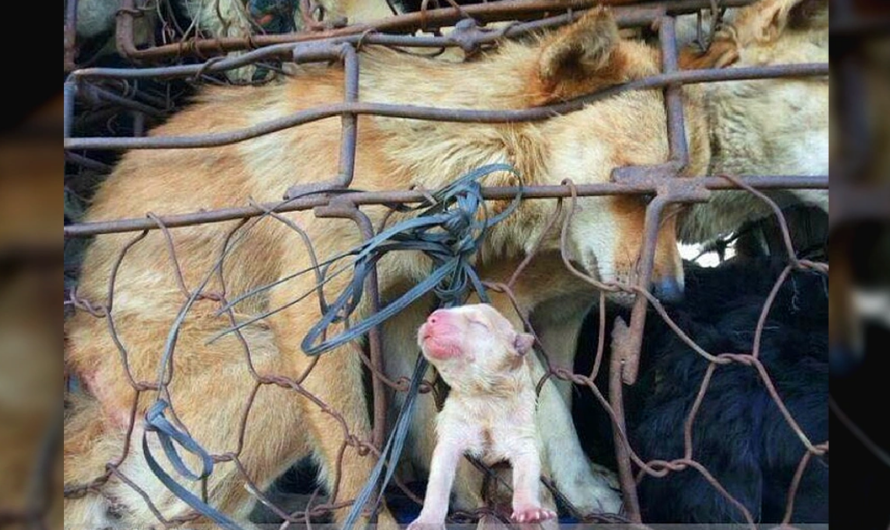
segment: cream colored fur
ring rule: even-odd
[[[715,175],[828,175],[829,146],[828,81],[827,77],[740,81],[706,84],[705,88],[711,133],[712,153],[709,173]],[[827,11],[819,9],[802,27],[789,27],[789,15],[803,4],[819,4],[811,0],[768,0],[728,14],[728,27],[718,33],[717,43],[733,41],[740,52],[735,67],[806,63],[828,63]],[[738,229],[744,222],[772,215],[772,210],[761,200],[747,192],[716,192],[709,203],[694,206],[681,220],[679,233],[682,241],[690,243],[703,242]],[[781,207],[801,202],[828,211],[828,190],[797,190],[768,193]],[[687,27],[680,35],[688,39],[693,32]]]

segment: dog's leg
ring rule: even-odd
[[[586,294],[578,293],[568,297],[559,297],[551,301],[546,302],[536,307],[530,318],[531,324],[547,355],[550,364],[553,369],[564,369],[573,372],[573,365],[576,352],[577,340],[586,315],[591,304]],[[552,380],[569,407],[571,406],[572,383],[558,378]]]
[[[284,309],[269,318],[283,357],[289,364],[290,376],[300,380],[300,389],[308,395],[300,399],[303,409],[304,427],[313,441],[321,469],[322,478],[328,489],[331,504],[338,504],[356,499],[369,478],[376,461],[373,452],[366,452],[355,444],[369,444],[371,440],[371,423],[363,383],[363,362],[351,345],[338,347],[314,357],[305,354],[300,345],[311,327],[321,319],[320,304],[314,293],[316,286],[316,275],[306,274],[270,293],[270,307]],[[336,254],[349,246],[352,227],[346,225],[343,234],[333,234],[341,225],[319,223],[317,230],[325,230],[324,235],[312,236],[312,240],[329,245],[326,249],[316,242],[320,259]],[[311,266],[306,255],[299,251],[285,257],[282,274],[288,274]],[[331,278],[324,288],[327,300],[332,301],[342,292],[350,278],[342,275]],[[385,528],[395,528],[395,521],[385,508],[379,515],[378,524]],[[333,515],[338,525],[344,522],[351,507],[345,506],[334,510]],[[342,331],[342,327],[332,325],[327,334],[329,338]],[[295,303],[295,299],[307,294],[312,294]]]
[[[545,440],[545,448],[553,466],[551,470],[555,480],[572,503],[582,511],[596,511],[617,512],[620,508],[620,501],[613,490],[617,488],[617,478],[613,472],[595,463],[589,463],[589,472],[577,463],[588,461],[577,439],[573,423],[566,423],[564,418],[565,412],[556,404],[550,402],[543,389],[539,404],[539,428],[544,433],[556,427],[562,434]],[[543,304],[536,310],[531,319],[534,330],[548,355],[553,369],[563,368],[572,372],[578,337],[589,306],[587,298],[579,293],[570,300],[559,298],[556,302]],[[574,387],[572,383],[558,378],[551,378],[554,387],[564,402],[571,421],[572,392]],[[543,407],[552,408],[550,414]]]
[[[208,344],[207,339],[230,325],[227,318],[213,315],[213,306],[204,311],[200,307],[180,326],[167,399],[171,405],[163,414],[173,422],[174,414],[198,445],[213,455],[235,454],[249,480],[262,491],[296,459],[310,451],[302,429],[298,394],[291,389],[270,385],[259,386],[249,372],[242,343],[230,335]],[[144,391],[139,402],[128,452],[118,467],[121,477],[115,476],[84,497],[65,500],[65,526],[73,530],[149,528],[160,524],[155,513],[150,509],[148,502],[167,520],[192,514],[194,510],[170,491],[149,468],[142,446],[145,432],[145,409],[154,402],[156,394]],[[115,406],[115,401],[99,392],[100,399],[82,397],[65,420],[64,469],[66,487],[81,485],[105,473],[105,463],[115,462],[123,455],[130,413]],[[218,462],[208,480],[209,504],[242,526],[249,527],[248,517],[255,499],[235,462]],[[156,354],[157,339],[167,336],[169,322],[118,313],[116,320],[131,357],[132,366],[148,362],[151,354]],[[260,375],[280,372],[280,357],[267,327],[250,325],[241,332],[250,349],[253,365]],[[173,470],[155,434],[146,436],[151,453],[168,475],[194,493],[201,490]],[[101,347],[108,334],[104,320],[94,319],[82,322],[75,332],[93,335],[92,348]],[[183,454],[187,466],[194,472],[201,464],[189,454]],[[189,527],[209,528],[213,525],[205,518],[189,522]],[[252,398],[252,404],[246,418],[243,439],[239,427]],[[160,314],[175,314],[175,307],[171,307]]]
[[[550,474],[559,489],[574,506],[584,513],[595,512],[617,513],[620,509],[621,503],[618,494],[611,488],[607,479],[594,474],[592,466],[580,445],[568,405],[552,382],[548,380],[542,387],[538,400],[537,421],[538,427],[550,467]],[[540,362],[533,362],[533,379],[538,380],[544,376],[545,372]]]

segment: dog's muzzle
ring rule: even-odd
[[[663,302],[677,302],[683,299],[683,294],[684,288],[681,282],[674,276],[669,276],[653,283],[653,293],[657,298]]]

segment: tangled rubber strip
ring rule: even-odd
[[[352,280],[330,306],[321,297],[322,317],[309,331],[301,344],[305,354],[315,356],[359,338],[372,328],[381,324],[427,293],[434,291],[442,307],[458,305],[468,297],[471,286],[486,301],[484,286],[472,266],[472,257],[477,253],[489,228],[510,215],[520,204],[522,197],[521,177],[511,165],[491,164],[476,169],[432,194],[426,203],[413,208],[399,207],[403,211],[421,210],[417,216],[401,222],[352,250],[324,263],[318,285],[326,283],[325,274],[333,262],[354,255]],[[157,432],[164,451],[177,473],[192,481],[201,481],[205,492],[201,499],[180,485],[162,469],[150,452],[146,437],[143,438],[143,450],[152,472],[174,494],[195,509],[227,529],[237,530],[239,525],[206,503],[206,478],[212,473],[213,461],[207,452],[189,435],[173,426],[163,414],[169,403],[160,398],[146,415],[146,432]],[[422,251],[433,261],[433,268],[428,277],[379,312],[349,327],[336,336],[317,343],[332,324],[346,322],[360,304],[366,280],[382,256],[391,251]],[[427,368],[425,359],[419,355],[407,396],[394,428],[366,485],[354,504],[343,528],[350,529],[377,487],[385,465],[387,470],[374,505],[379,506],[386,486],[391,479],[401,454],[422,377]],[[518,192],[507,209],[493,217],[488,216],[479,179],[495,172],[509,172],[519,180]],[[203,460],[202,472],[196,476],[185,466],[174,447],[173,441]]]

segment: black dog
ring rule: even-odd
[[[785,420],[754,367],[732,364],[717,367],[693,425],[693,459],[702,464],[736,500],[745,506],[756,522],[777,523],[784,517],[789,487],[806,448]],[[828,386],[827,277],[814,272],[793,272],[781,287],[764,326],[759,357],[788,410],[814,445],[828,440]],[[650,311],[645,331],[639,378],[634,386],[625,388],[627,428],[633,449],[644,461],[681,459],[684,453],[683,428],[710,363],[678,338],[656,313]],[[712,354],[751,353],[756,325],[765,301],[784,265],[766,260],[731,261],[712,270],[688,265],[685,301],[667,308],[673,320],[700,346]],[[638,488],[645,523],[713,523],[745,521],[742,513],[695,469],[687,468],[662,478],[644,477]],[[828,522],[828,456],[811,458],[795,497],[792,523]],[[610,421],[589,391],[575,401],[575,418],[582,438],[596,462],[614,463]],[[598,314],[590,315],[580,337],[575,372],[590,373],[598,334]],[[595,382],[606,393],[608,360]]]

